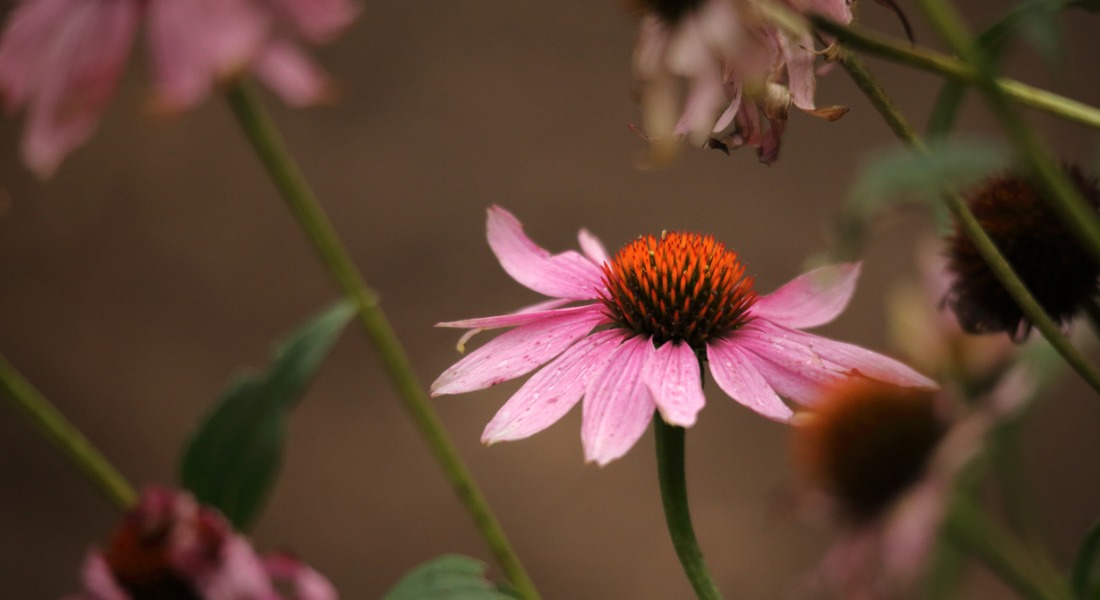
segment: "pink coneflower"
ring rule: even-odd
[[[212,508],[200,505],[186,492],[150,486],[143,492],[137,506],[128,512],[105,551],[94,550],[89,553],[82,570],[84,591],[65,600],[135,600],[154,599],[203,600],[337,600],[337,593],[324,577],[297,559],[285,553],[259,557],[245,538],[234,532],[222,516]]]
[[[786,422],[793,412],[780,398],[812,404],[824,385],[862,376],[913,388],[935,388],[937,384],[893,359],[853,346],[799,331],[832,321],[844,308],[853,292],[860,265],[846,264],[806,273],[770,294],[759,297],[736,254],[709,236],[680,232],[637,238],[610,259],[599,241],[583,229],[579,234],[584,256],[571,250],[554,256],[528,239],[516,217],[497,206],[488,213],[488,242],[507,273],[526,287],[555,299],[534,308],[500,316],[442,323],[446,327],[482,329],[516,326],[447,369],[432,385],[432,395],[461,393],[486,388],[546,365],[516,392],[486,427],[481,440],[488,443],[526,438],[553,424],[584,397],[582,439],[586,459],[604,465],[626,453],[646,430],[655,410],[671,425],[691,427],[704,404],[701,364],[706,361],[719,388],[747,407],[771,419]]]
[[[217,83],[251,72],[294,107],[322,101],[331,95],[327,77],[298,49],[298,41],[313,43],[330,41],[354,19],[359,9],[347,0],[24,0],[15,8],[0,38],[0,93],[10,113],[26,106],[28,115],[21,151],[24,162],[39,176],[49,177],[68,153],[86,141],[115,93],[141,21],[147,24],[156,108],[168,112],[187,110],[202,102]]]
[[[815,63],[818,53],[811,30],[803,25],[799,31],[779,27],[770,13],[778,7],[798,13],[821,13],[838,22],[850,23],[852,16],[847,0],[781,0],[773,4],[756,0],[634,0],[643,15],[634,56],[634,70],[642,86],[643,128],[651,143],[652,162],[668,161],[684,137],[697,146],[708,146],[726,151],[744,145],[756,146],[760,161],[768,163],[776,160],[790,105],[832,121],[848,111],[841,106],[815,107]]]

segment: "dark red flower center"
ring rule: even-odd
[[[601,298],[611,317],[619,326],[651,337],[658,346],[668,341],[681,340],[700,352],[709,339],[739,328],[748,320],[747,311],[757,299],[753,286],[754,278],[745,276],[745,268],[735,253],[713,238],[694,233],[667,232],[658,237],[650,235],[641,237],[623,247],[610,262],[603,265],[607,294]]]

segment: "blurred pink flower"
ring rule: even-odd
[[[811,405],[824,385],[855,377],[865,377],[910,387],[933,389],[937,384],[896,361],[861,348],[799,331],[831,322],[846,306],[859,275],[859,264],[838,265],[804,274],[766,296],[758,297],[736,254],[711,237],[686,232],[640,237],[610,259],[597,238],[582,229],[579,236],[584,255],[571,251],[552,255],[529,240],[515,216],[494,205],[488,212],[488,242],[507,273],[523,285],[554,300],[508,315],[443,323],[439,325],[474,330],[516,326],[448,368],[432,385],[432,395],[466,393],[519,377],[545,364],[499,411],[482,434],[485,443],[525,438],[552,425],[584,397],[582,439],[586,459],[604,465],[624,455],[644,433],[656,409],[669,424],[691,427],[704,404],[701,364],[705,360],[718,387],[744,405],[770,419],[786,421],[793,413],[780,398]]]
[[[212,508],[198,505],[189,493],[150,486],[144,491],[136,507],[128,512],[106,551],[91,550],[82,569],[84,592],[70,596],[65,600],[140,600],[144,598],[172,598],[206,600],[337,600],[337,593],[325,578],[305,564],[286,554],[274,554],[261,559],[245,538],[234,532],[222,516]],[[293,590],[290,595],[281,594],[280,589]]]
[[[27,122],[21,146],[22,159],[39,177],[51,176],[65,156],[88,139],[117,88],[140,23],[145,21],[149,40],[156,106],[166,112],[188,110],[203,101],[215,84],[251,71],[293,107],[324,101],[331,93],[326,75],[298,49],[297,40],[315,43],[330,41],[356,17],[358,8],[346,0],[22,0],[14,9],[0,39],[0,92],[9,113],[27,107]]]
[[[634,70],[642,86],[643,129],[651,144],[651,161],[658,164],[674,156],[680,140],[686,136],[693,145],[729,150],[748,144],[756,147],[760,161],[768,164],[776,160],[790,105],[831,121],[841,117],[848,109],[838,106],[819,108],[815,107],[815,63],[818,53],[811,30],[804,26],[798,31],[777,26],[773,16],[776,7],[802,13],[817,12],[845,24],[853,17],[847,0],[780,0],[774,4],[757,0],[636,0],[643,13],[634,59]],[[761,120],[769,122],[766,130]]]

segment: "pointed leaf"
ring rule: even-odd
[[[312,376],[354,313],[354,306],[344,300],[313,318],[278,346],[270,369],[262,375],[244,375],[233,383],[195,431],[186,446],[181,464],[181,481],[201,502],[217,507],[238,529],[245,530],[253,522],[263,501],[274,482],[281,462],[287,417]]]
[[[484,577],[486,565],[478,560],[459,555],[444,555],[428,562],[411,571],[383,597],[383,600],[515,600],[516,596],[506,593]]]

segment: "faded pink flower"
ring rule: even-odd
[[[307,565],[284,553],[274,554],[264,558],[258,556],[244,537],[234,532],[224,518],[215,509],[197,504],[189,493],[151,486],[143,492],[136,507],[128,512],[106,551],[91,550],[82,569],[84,592],[70,596],[65,600],[139,600],[150,598],[209,600],[337,600],[338,594],[326,579]]]
[[[852,16],[847,0],[779,0],[773,3],[760,0],[636,0],[643,13],[634,59],[634,70],[642,86],[643,128],[651,143],[651,162],[660,163],[674,156],[680,140],[686,136],[693,145],[729,150],[748,144],[756,147],[759,159],[766,164],[776,160],[790,105],[831,121],[841,117],[848,109],[837,106],[822,108],[815,107],[815,63],[818,53],[811,30],[804,25],[797,31],[778,27],[772,13],[778,8],[804,13],[821,13],[841,23],[850,23]]]
[[[88,139],[117,88],[141,21],[147,24],[156,103],[160,110],[171,112],[189,109],[203,101],[215,84],[251,71],[293,107],[320,102],[331,94],[326,75],[298,49],[298,40],[313,43],[330,41],[356,17],[358,8],[348,0],[21,0],[0,37],[0,94],[9,113],[27,107],[27,122],[21,146],[23,161],[40,177],[50,177],[65,156]]]
[[[896,361],[861,348],[799,331],[832,321],[848,303],[858,277],[859,264],[838,265],[806,273],[768,295],[758,297],[736,254],[711,237],[687,232],[640,237],[609,258],[599,240],[583,229],[579,237],[584,255],[571,251],[553,255],[530,241],[513,215],[495,205],[488,212],[488,242],[505,270],[522,285],[554,299],[536,307],[506,315],[443,323],[439,325],[474,330],[516,326],[448,368],[432,385],[432,395],[454,394],[482,389],[520,376],[545,365],[512,396],[486,427],[481,440],[486,443],[525,438],[552,425],[584,397],[582,439],[586,460],[603,465],[624,455],[644,433],[656,409],[669,424],[690,427],[704,405],[701,364],[707,362],[716,385],[740,403],[770,419],[786,422],[793,414],[780,396],[800,404],[812,404],[824,386],[851,378],[866,377],[909,387],[932,389],[937,384]]]

